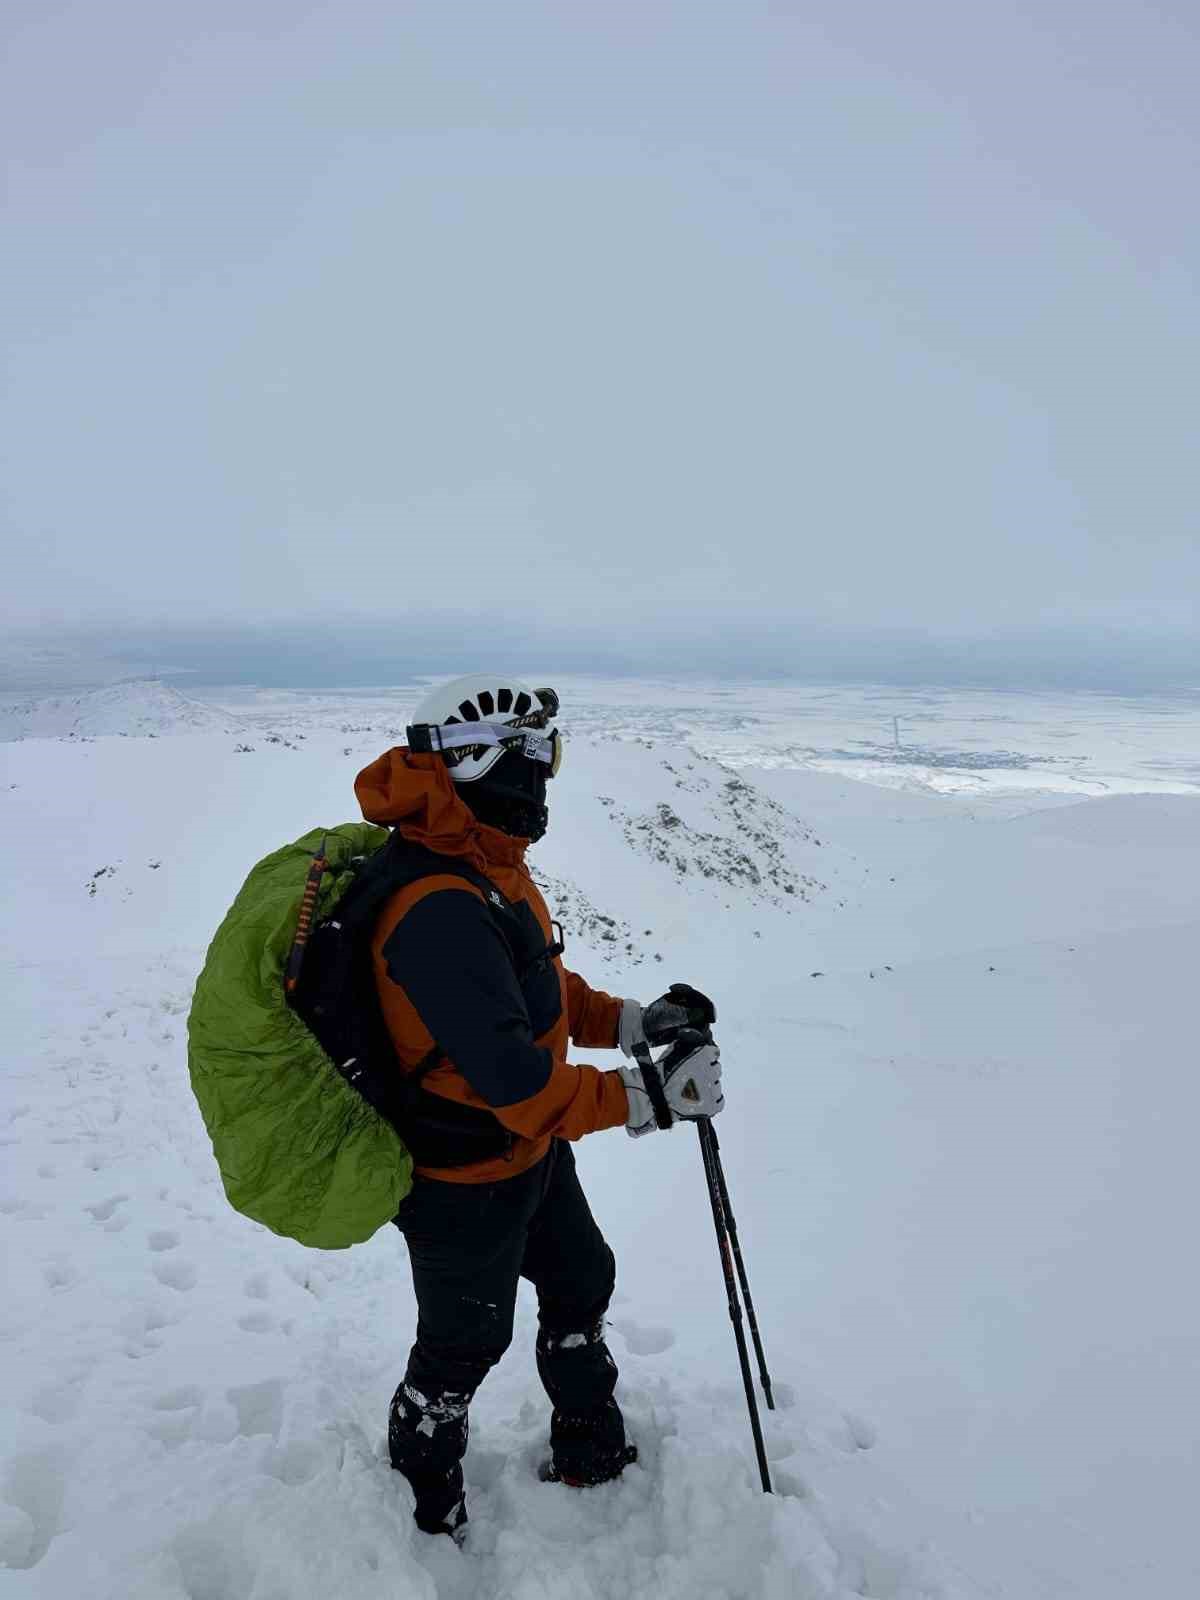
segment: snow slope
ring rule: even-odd
[[[899,795],[809,773],[728,772],[680,748],[575,738],[555,789],[552,830],[532,859],[567,925],[567,961],[611,991],[650,997],[678,977],[717,996],[730,1106],[718,1127],[781,1408],[765,1421],[779,1494],[760,1495],[695,1143],[687,1129],[634,1143],[615,1131],[583,1142],[577,1153],[594,1208],[619,1257],[612,1343],[642,1461],[620,1484],[584,1495],[536,1482],[548,1411],[532,1366],[533,1306],[523,1296],[514,1348],[477,1397],[468,1463],[473,1541],[465,1554],[412,1533],[405,1488],[386,1465],[383,1422],[413,1331],[402,1241],[389,1230],[351,1252],[322,1255],[278,1239],[228,1210],[186,1081],[183,1021],[204,945],[251,862],[283,838],[353,815],[352,774],[386,742],[351,715],[276,743],[206,732],[171,739],[30,740],[5,748],[0,807],[15,852],[3,935],[5,1043],[0,1194],[7,1292],[0,1308],[0,1596],[215,1600],[324,1596],[606,1600],[615,1596],[1150,1597],[1191,1593],[1200,1574],[1185,1512],[1196,1496],[1193,1397],[1200,1312],[1187,1230],[1196,1195],[1190,989],[1200,950],[1197,801],[1136,795],[978,823],[943,798]]]
[[[75,694],[18,699],[12,696],[0,705],[0,740],[58,737],[83,738],[107,735],[156,736],[203,732],[232,732],[238,730],[237,718],[191,699],[168,685],[155,680],[131,680]]]

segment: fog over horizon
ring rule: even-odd
[[[77,692],[127,680],[159,679],[184,692],[241,688],[346,691],[410,684],[416,680],[480,669],[510,671],[542,681],[570,676],[745,683],[757,680],[815,685],[935,686],[1020,692],[1086,691],[1129,696],[1168,694],[1200,697],[1200,652],[1191,630],[1045,629],[972,636],[938,636],[914,630],[836,630],[777,617],[733,625],[702,614],[632,635],[538,618],[527,624],[503,616],[398,615],[394,618],[368,617],[276,619],[197,626],[162,622],[21,631],[0,644],[0,696]]]
[[[263,682],[378,681],[377,672],[560,661],[562,670],[678,671],[1143,688],[1200,683],[1200,301],[1199,297],[1200,10],[1188,0],[1013,0],[1003,6],[759,0],[403,5],[215,1],[203,8],[13,0],[1,22],[0,127],[6,157],[3,436],[4,678],[14,685],[31,659]]]

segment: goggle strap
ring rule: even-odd
[[[497,724],[485,721],[451,724],[416,724],[405,729],[408,748],[415,753],[434,753],[449,754],[476,748],[495,747],[520,748],[525,757],[551,766],[555,765],[555,748],[558,738],[556,730],[550,734],[523,728],[516,724]]]

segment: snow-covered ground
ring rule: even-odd
[[[8,695],[0,698],[0,740],[65,737],[82,738],[111,735],[153,737],[203,732],[235,732],[236,719],[185,695],[169,685],[153,680],[134,680],[87,690],[42,697]]]
[[[943,687],[817,686],[778,682],[555,678],[564,698],[566,724],[577,733],[687,744],[736,768],[805,768],[902,790],[959,796],[978,809],[1025,809],[1053,798],[1073,799],[1127,792],[1200,794],[1200,689],[1131,697],[1095,692],[1025,693]],[[274,728],[362,722],[403,727],[405,706],[414,692],[389,690],[345,696],[304,692],[224,689],[204,695],[224,711]]]
[[[354,1251],[322,1255],[274,1237],[227,1208],[187,1080],[183,1023],[207,940],[252,861],[286,837],[353,816],[353,773],[403,732],[409,696],[229,696],[205,709],[232,731],[193,731],[144,688],[105,703],[109,724],[0,746],[0,809],[7,842],[0,1201],[6,1284],[0,1317],[0,1597],[187,1600],[496,1596],[498,1600],[836,1596],[1150,1600],[1195,1593],[1200,1292],[1194,1270],[1196,1079],[1192,995],[1200,960],[1200,810],[1195,713],[1079,696],[1069,708],[994,696],[994,726],[971,697],[928,696],[925,719],[854,690],[819,706],[802,690],[743,695],[676,686],[586,683],[563,695],[570,743],[547,838],[531,857],[566,923],[569,962],[608,990],[650,998],[678,978],[716,995],[730,1109],[718,1125],[780,1408],[764,1420],[779,1494],[760,1495],[697,1150],[688,1129],[641,1141],[599,1134],[577,1149],[584,1180],[620,1263],[611,1339],[642,1461],[617,1485],[582,1495],[536,1481],[548,1411],[532,1366],[533,1306],[523,1299],[514,1348],[477,1397],[468,1463],[473,1535],[466,1553],[412,1533],[405,1487],[387,1467],[382,1433],[414,1320],[402,1241],[390,1228]],[[150,704],[167,738],[132,737]]]

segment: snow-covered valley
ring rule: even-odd
[[[205,945],[252,862],[286,838],[354,816],[353,775],[402,733],[411,697],[247,697],[187,713],[142,685],[98,708],[26,706],[0,754],[7,861],[0,1205],[7,1291],[0,1312],[0,1595],[30,1600],[306,1600],[306,1596],[615,1600],[617,1596],[1152,1600],[1195,1592],[1200,1566],[1188,1515],[1196,1495],[1200,1301],[1194,1270],[1196,1081],[1192,997],[1200,956],[1200,800],[1186,716],[1141,732],[1112,705],[1042,746],[1059,764],[882,764],[892,705],[873,705],[880,750],[856,726],[801,734],[712,696],[664,719],[661,692],[580,684],[563,706],[570,738],[547,837],[530,859],[566,929],[568,963],[611,992],[649,999],[679,978],[716,996],[729,1103],[719,1131],[780,1408],[764,1420],[778,1495],[760,1494],[696,1144],[687,1129],[640,1142],[603,1133],[577,1149],[586,1188],[619,1262],[611,1341],[641,1462],[617,1485],[582,1495],[536,1481],[548,1410],[533,1367],[533,1302],[523,1297],[514,1347],[477,1397],[467,1469],[473,1528],[466,1553],[416,1536],[383,1443],[386,1408],[411,1341],[413,1310],[402,1239],[390,1228],[348,1253],[306,1252],[229,1210],[187,1080],[184,1023]],[[975,737],[964,712],[947,737],[957,750],[1018,744],[1010,723]]]

